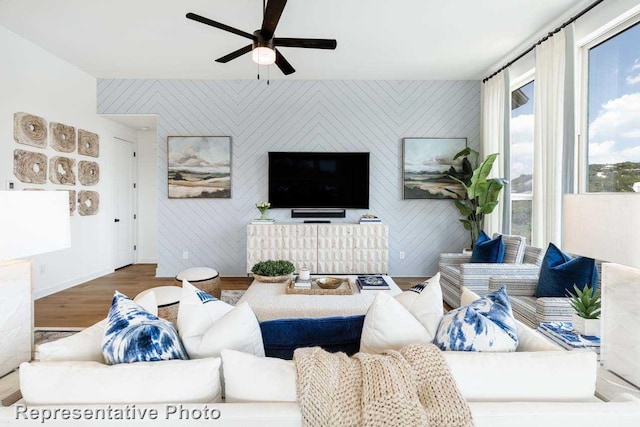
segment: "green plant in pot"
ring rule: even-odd
[[[577,333],[588,336],[600,336],[601,295],[599,291],[587,285],[582,289],[573,284],[574,292],[569,291],[567,296],[570,298],[570,303],[575,312],[572,316],[573,329]]]
[[[478,164],[479,152],[468,147],[453,156],[455,160],[463,156],[462,165],[462,172],[458,172],[452,167],[448,174],[451,178],[461,184],[464,190],[464,196],[460,198],[458,193],[450,189],[446,190],[459,196],[454,202],[463,218],[459,220],[470,233],[472,247],[478,237],[483,227],[484,217],[494,211],[498,204],[499,195],[507,181],[502,178],[488,178],[498,154],[490,154],[473,170],[473,165]]]
[[[295,270],[295,266],[290,261],[284,260],[268,260],[256,263],[251,270],[255,280],[258,280],[259,282],[278,283],[286,281],[292,277],[292,274]]]

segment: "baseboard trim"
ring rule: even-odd
[[[157,258],[141,258],[136,261],[136,264],[157,264]]]
[[[42,289],[34,292],[34,299],[39,299],[47,296],[64,290],[103,276],[114,272],[114,269],[104,269],[90,275],[78,278]]]

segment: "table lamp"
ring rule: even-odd
[[[569,252],[603,261],[601,276],[602,298],[602,313],[601,362],[603,367],[635,385],[640,387],[640,272],[640,193],[588,193],[565,195],[563,201],[563,249]]]
[[[67,191],[0,191],[0,378],[12,371],[22,362],[31,360],[33,343],[33,308],[31,272],[32,262],[21,258],[71,247],[70,234],[69,197]]]

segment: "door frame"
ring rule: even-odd
[[[138,168],[137,143],[121,137],[113,136],[113,139],[117,140],[117,143],[126,143],[131,144],[133,156],[132,162],[131,179],[129,187],[132,200],[131,206],[132,210],[130,220],[132,221],[131,232],[131,240],[135,248],[133,256],[133,264],[137,264],[138,260],[138,253],[137,249],[138,243],[138,225],[137,221],[138,203],[137,180]],[[115,264],[117,247],[114,239],[112,239],[112,259],[111,266],[114,271],[116,268]],[[115,195],[115,184],[112,190],[114,206],[111,212],[110,224],[113,226],[113,221],[115,217],[115,204],[117,201]]]

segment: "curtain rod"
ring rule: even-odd
[[[526,50],[510,61],[492,74],[484,78],[481,82],[485,83],[499,73],[507,68],[532,51],[539,45],[549,39],[549,38],[580,18],[585,14],[604,1],[605,0],[598,0],[593,3],[574,16],[539,40]]]

